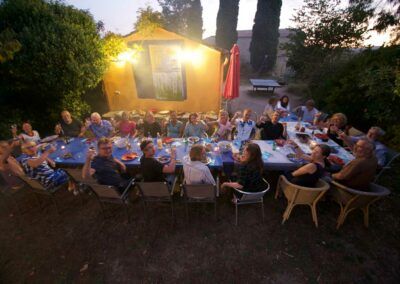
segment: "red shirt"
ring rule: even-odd
[[[132,121],[121,121],[119,125],[119,130],[122,135],[126,135],[131,134],[133,135],[136,131],[136,123]]]

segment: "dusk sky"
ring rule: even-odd
[[[89,10],[96,20],[100,20],[104,22],[106,30],[122,34],[129,34],[133,29],[133,25],[136,20],[136,11],[140,8],[149,5],[158,10],[161,10],[156,0],[69,0],[65,0],[65,3],[70,4],[80,9]],[[203,28],[204,30],[203,37],[207,37],[215,34],[216,26],[216,20],[219,4],[219,0],[202,0],[203,12]],[[256,10],[257,0],[241,0],[240,4],[238,24],[238,30],[248,30],[252,28],[254,16]],[[293,26],[290,20],[296,9],[302,6],[303,0],[284,0],[282,6],[280,28],[287,28]],[[367,43],[379,45],[389,38],[387,35],[376,35],[375,33]]]

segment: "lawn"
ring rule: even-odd
[[[150,207],[148,222],[144,221],[142,208],[139,201],[133,203],[130,209],[132,221],[127,223],[124,211],[116,207],[109,207],[110,216],[104,221],[94,196],[85,195],[83,207],[77,198],[66,191],[57,195],[64,210],[59,217],[52,206],[48,206],[41,212],[30,194],[24,192],[20,197],[20,203],[26,212],[19,216],[14,207],[7,208],[0,202],[0,282],[5,283],[85,283],[186,282],[202,283],[206,282],[323,283],[400,283],[399,238],[400,195],[396,192],[372,206],[370,214],[370,229],[363,228],[361,211],[350,214],[341,230],[334,229],[340,207],[329,201],[320,202],[318,209],[319,228],[314,228],[309,208],[296,207],[287,223],[281,226],[281,218],[287,202],[283,199],[275,200],[273,196],[274,188],[265,197],[265,222],[261,221],[260,207],[244,207],[239,210],[239,226],[234,226],[234,209],[226,196],[219,201],[219,221],[214,220],[212,206],[191,206],[189,222],[186,222],[184,206],[177,197],[175,225],[171,227],[169,206],[162,204]]]

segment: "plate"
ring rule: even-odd
[[[297,156],[293,153],[289,153],[288,155],[287,153],[287,158],[292,162],[298,164],[302,164],[306,161],[305,160],[298,158],[295,157]]]
[[[209,157],[207,157],[205,161],[201,161],[205,164],[210,164],[212,161],[213,160]]]
[[[49,136],[44,138],[40,140],[41,143],[45,143],[50,142],[55,140],[60,136],[56,135],[51,135],[53,136]]]
[[[335,155],[330,155],[328,158],[329,161],[335,164],[342,166],[344,166],[345,162],[339,157]]]
[[[169,144],[174,142],[174,138],[168,137],[164,137],[163,139],[163,143]]]
[[[193,137],[189,137],[188,140],[190,143],[197,143],[200,139],[201,138],[197,137],[191,136]]]
[[[161,157],[157,157],[157,159],[160,163],[165,164],[170,162],[171,160],[170,156],[159,156]]]
[[[324,141],[328,141],[329,139],[328,135],[323,133],[318,133],[314,134],[315,137]]]
[[[132,153],[127,153],[123,155],[122,154],[121,160],[124,161],[130,161],[136,159],[138,156],[139,155],[135,152],[130,152]]]

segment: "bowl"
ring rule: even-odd
[[[116,140],[115,141],[114,143],[116,147],[122,149],[120,148],[125,148],[127,146],[128,142],[129,141],[125,138],[120,138]]]
[[[218,141],[218,146],[221,152],[223,152],[223,153],[231,151],[232,149],[230,142],[224,141],[220,141],[219,143]]]

